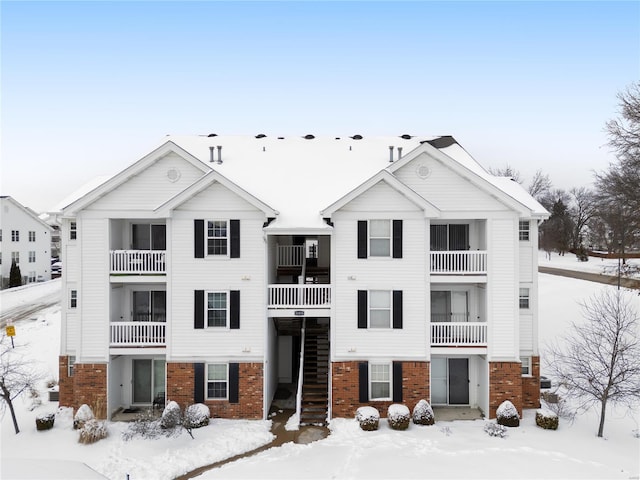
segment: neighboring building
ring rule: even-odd
[[[8,284],[12,260],[19,266],[24,284],[51,280],[51,239],[52,229],[32,210],[22,205],[10,196],[0,196],[0,268],[2,280],[2,288],[6,288]]]
[[[212,136],[168,137],[164,143],[142,159],[66,207],[63,212],[63,313],[60,367],[60,404],[76,407],[86,402],[106,415],[125,407],[175,400],[181,405],[206,402],[213,416],[229,418],[266,418],[272,401],[283,388],[302,379],[302,422],[311,423],[334,417],[352,417],[361,404],[384,408],[392,402],[403,402],[411,409],[422,397],[435,405],[465,405],[478,408],[492,418],[500,402],[509,399],[519,409],[539,406],[537,230],[549,213],[513,180],[488,174],[453,138],[383,137],[240,137]]]

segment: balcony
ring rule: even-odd
[[[487,275],[487,251],[470,251],[462,250],[460,251],[434,251],[430,253],[430,273],[433,275]]]
[[[166,344],[166,322],[112,322],[110,325],[110,347],[164,347]]]
[[[435,347],[487,347],[487,322],[441,322],[435,323],[430,323],[431,337],[431,345]]]
[[[268,304],[269,316],[328,316],[331,306],[331,293],[332,289],[330,285],[287,285],[284,284],[280,285],[268,285]]]
[[[162,250],[114,250],[110,252],[110,274],[133,275],[151,275],[166,274],[166,264],[165,259],[166,255],[166,251]]]

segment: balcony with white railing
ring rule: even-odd
[[[331,305],[331,295],[332,289],[330,285],[296,284],[283,284],[279,285],[268,285],[268,309],[329,309]]]
[[[166,251],[162,250],[112,250],[110,253],[110,274],[136,275],[151,275],[166,274]]]
[[[431,340],[432,347],[487,347],[487,322],[430,322]]]
[[[463,250],[461,251],[432,251],[430,254],[430,273],[433,275],[487,275],[487,251],[469,251]]]
[[[137,322],[114,322],[110,323],[110,343],[111,347],[164,347],[166,344],[166,322]]]

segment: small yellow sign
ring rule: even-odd
[[[7,325],[9,326],[6,326],[6,335],[10,337],[12,337],[16,335],[15,326],[11,325]]]

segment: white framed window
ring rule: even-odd
[[[369,220],[369,256],[374,257],[391,257],[391,220]]]
[[[12,264],[14,261],[16,265],[18,265],[20,261],[20,257],[19,252],[11,252]]]
[[[205,234],[206,236],[206,241],[207,255],[220,256],[228,256],[228,222],[225,220],[213,220],[211,221],[207,221],[207,226]]]
[[[228,398],[228,364],[207,364],[207,372],[206,377],[207,379],[206,394],[207,399],[211,399],[224,400]]]
[[[69,239],[72,240],[76,240],[77,238],[77,224],[75,221],[71,221],[70,223],[69,232]]]
[[[391,398],[392,387],[391,368],[391,364],[369,364],[369,396],[370,400],[390,400]]]
[[[71,354],[68,358],[68,372],[67,372],[69,377],[72,377],[74,373],[74,369],[76,358],[75,356],[71,356]]]
[[[78,298],[78,291],[74,289],[72,289],[71,291],[70,289],[69,302],[69,307],[72,308],[77,308]]]
[[[34,231],[29,231],[28,234],[28,241],[31,242],[35,242],[36,240],[36,232]]]
[[[28,274],[28,283],[35,283],[36,281],[36,272],[34,271],[30,271]]]
[[[28,262],[31,263],[35,263],[36,261],[36,252],[34,251],[29,251],[28,254]]]
[[[391,291],[381,290],[371,290],[369,293],[369,328],[391,328],[392,306]]]
[[[521,287],[519,290],[519,308],[522,309],[529,309],[530,307],[530,289],[525,287]]]
[[[12,242],[19,242],[19,230],[12,230],[11,233]]]
[[[207,292],[207,326],[215,328],[228,328],[229,305],[227,292]]]
[[[530,222],[527,220],[520,220],[519,223],[519,240],[522,241],[529,241],[530,239]]]
[[[522,357],[521,360],[521,375],[524,376],[530,376],[532,375],[531,368],[531,357]]]

